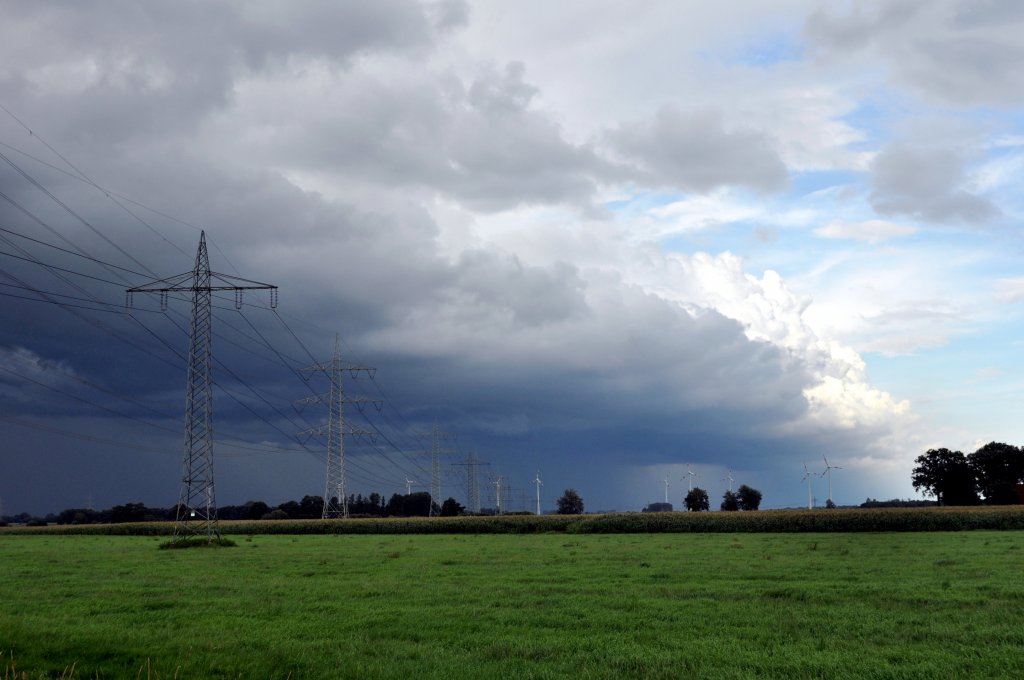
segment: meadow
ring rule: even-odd
[[[104,678],[754,678],[943,678],[1024,676],[1024,533],[1016,531],[898,533],[749,533],[369,535],[237,535],[237,548],[157,550],[163,537],[0,533],[0,675],[6,679],[47,677]]]

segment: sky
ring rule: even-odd
[[[988,441],[1023,443],[1021,339],[1024,328],[1020,180],[1024,172],[1024,4],[1009,0],[655,2],[392,0],[372,2],[8,2],[0,32],[0,494],[5,514],[137,502],[170,507],[180,491],[189,300],[135,294],[126,313],[124,289],[192,270],[201,229],[207,234],[212,270],[280,286],[276,309],[261,291],[217,299],[213,316],[216,502],[281,501],[324,493],[323,438],[297,435],[324,422],[326,412],[296,402],[326,389],[325,376],[300,369],[330,359],[338,335],[343,359],[377,371],[345,374],[346,393],[381,400],[382,408],[346,406],[351,427],[377,433],[346,441],[349,491],[389,495],[429,483],[431,427],[444,431],[442,495],[466,501],[466,457],[479,456],[484,505],[492,505],[498,476],[510,488],[506,508],[533,507],[538,475],[545,510],[567,488],[577,488],[588,510],[638,510],[665,497],[679,507],[693,471],[715,507],[732,479],[763,491],[765,508],[807,505],[805,474],[833,464],[833,500],[843,506],[870,498],[917,497],[909,479],[915,457],[937,446],[971,452]],[[819,506],[827,499],[826,480],[815,476],[811,491]]]

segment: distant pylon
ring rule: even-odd
[[[373,432],[348,426],[345,421],[344,404],[351,403],[359,405],[371,403],[379,409],[381,400],[358,397],[346,397],[343,382],[344,372],[348,371],[354,377],[363,371],[373,377],[375,369],[342,362],[340,351],[340,338],[336,333],[334,349],[331,361],[326,364],[317,364],[301,369],[306,372],[324,372],[329,376],[331,390],[325,395],[316,395],[299,400],[295,403],[317,403],[326,404],[328,408],[328,425],[311,428],[301,433],[305,435],[327,435],[327,460],[322,518],[349,518],[344,449],[344,435],[374,437]]]
[[[479,514],[481,510],[481,500],[479,482],[478,466],[490,464],[488,462],[479,460],[475,452],[471,451],[467,456],[466,460],[462,462],[452,463],[452,465],[467,467],[467,502],[471,513]]]
[[[442,503],[441,494],[441,470],[440,457],[444,452],[441,448],[441,441],[450,437],[450,435],[442,431],[435,420],[429,436],[431,440],[431,448],[429,453],[431,460],[431,475],[430,492],[431,500],[430,507],[428,512],[429,516],[437,516]]]
[[[241,309],[243,290],[270,289],[271,308],[277,305],[277,286],[212,272],[210,268],[205,233],[201,233],[193,271],[127,289],[127,306],[131,309],[133,293],[159,293],[161,308],[166,310],[169,293],[191,292],[192,308],[187,374],[183,477],[174,530],[174,541],[181,541],[193,536],[205,536],[210,543],[220,535],[217,521],[213,469],[212,340],[212,293],[216,291],[234,291],[236,309]]]

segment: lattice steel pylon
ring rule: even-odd
[[[217,517],[213,470],[212,327],[212,296],[214,291],[234,291],[236,310],[242,306],[242,291],[264,289],[271,291],[271,308],[277,305],[277,286],[212,272],[210,268],[205,233],[201,234],[193,271],[127,289],[127,307],[131,309],[133,293],[159,293],[161,309],[166,309],[169,293],[191,293],[192,308],[187,373],[182,487],[177,508],[173,541],[181,541],[198,535],[211,542],[220,535]]]
[[[326,395],[316,395],[299,400],[295,403],[322,403],[328,406],[328,425],[307,429],[301,435],[327,435],[327,460],[322,518],[349,518],[344,445],[344,435],[374,437],[374,432],[350,427],[345,423],[344,404],[349,403],[360,405],[370,403],[379,409],[383,401],[361,397],[346,397],[343,382],[344,372],[348,371],[354,377],[360,372],[365,372],[372,378],[376,369],[342,362],[340,352],[340,337],[336,333],[334,350],[331,361],[324,364],[317,364],[300,370],[311,372],[323,372],[329,377],[330,389]]]
[[[482,465],[488,465],[489,463],[479,460],[475,452],[471,451],[467,456],[467,460],[451,464],[455,466],[467,466],[467,502],[469,511],[475,514],[479,514],[481,510],[481,501],[478,472],[478,467]]]
[[[440,442],[451,437],[450,435],[442,431],[435,420],[431,431],[428,435],[432,442],[429,454],[431,458],[431,475],[430,492],[431,502],[428,515],[432,517],[439,514],[442,502],[441,497],[441,455],[448,452],[442,450]]]

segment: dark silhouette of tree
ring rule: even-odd
[[[1015,446],[1003,443],[990,442],[968,456],[968,461],[977,481],[977,488],[984,497],[986,504],[1016,504],[1021,503],[1016,490],[1019,484],[1024,483],[1024,454],[1021,449]]]
[[[673,506],[671,503],[661,502],[654,502],[643,508],[642,512],[673,512]]]
[[[280,504],[277,508],[285,513],[287,518],[296,518],[300,517],[301,511],[301,507],[299,503],[295,501],[288,501]]]
[[[406,516],[429,516],[431,507],[431,498],[429,492],[416,492],[406,495],[404,499],[404,511]]]
[[[740,509],[738,495],[729,489],[723,495],[723,499],[720,508],[723,511],[737,511]]]
[[[323,497],[307,495],[303,497],[299,503],[299,513],[298,517],[303,518],[321,518],[323,514],[324,501]]]
[[[754,511],[758,510],[762,499],[762,493],[758,490],[744,484],[738,488],[736,495],[739,509],[745,511]]]
[[[404,501],[405,503],[405,496],[401,494],[395,493],[388,501],[385,507],[385,513],[389,516],[405,516]]]
[[[684,500],[685,505],[687,510],[695,512],[700,511],[710,511],[710,506],[709,497],[706,491],[699,487],[695,487],[690,490]]]
[[[445,517],[458,516],[464,513],[465,507],[458,503],[453,497],[449,497],[441,506],[440,511],[440,516]]]
[[[939,505],[976,505],[979,501],[977,491],[976,472],[968,458],[960,451],[951,451],[945,448],[930,450],[915,459],[916,466],[912,471],[912,482],[915,490],[922,492],[925,496],[935,496]]]
[[[584,504],[583,500],[575,489],[565,489],[565,491],[562,496],[557,499],[556,506],[558,514],[582,514],[584,511]]]

